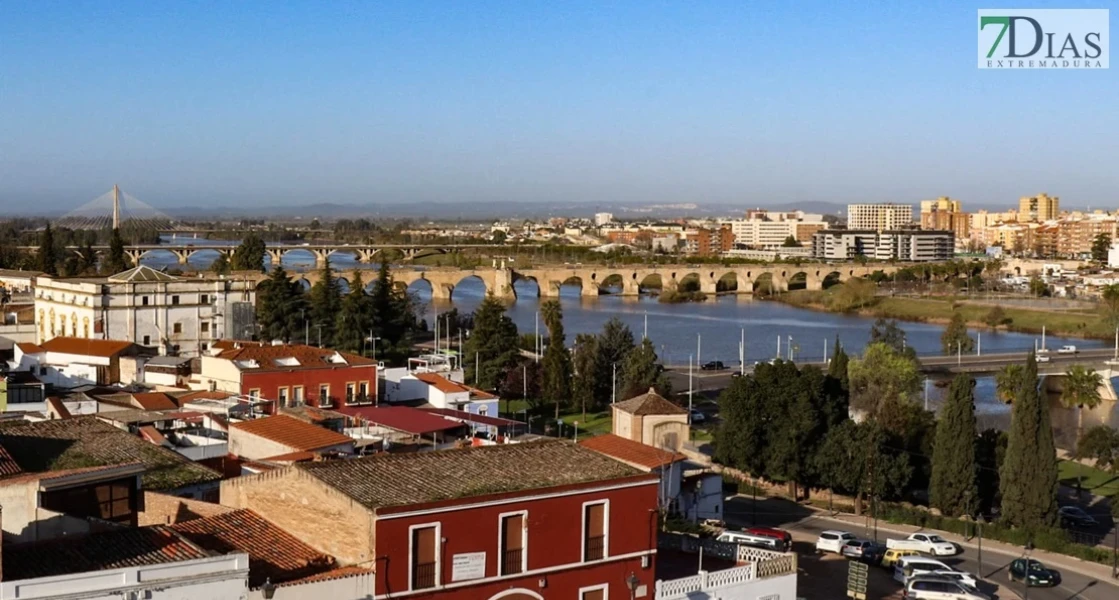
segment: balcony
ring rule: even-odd
[[[521,573],[523,564],[523,549],[511,549],[504,551],[502,559],[501,572],[502,575],[512,575]]]
[[[657,578],[654,600],[703,600],[717,598],[736,598],[763,597],[777,593],[780,597],[796,598],[797,556],[793,553],[782,553],[676,534],[662,534],[658,539]],[[698,568],[698,552],[703,548],[703,569]]]
[[[585,540],[586,550],[585,557],[585,561],[591,561],[602,560],[605,556],[605,536],[588,536]]]
[[[412,589],[426,589],[435,587],[436,583],[436,571],[437,563],[422,563],[415,565],[415,569],[413,574]]]

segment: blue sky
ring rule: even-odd
[[[964,2],[743,2],[418,2],[172,2],[7,0],[0,4],[0,209],[70,209],[104,193],[114,183],[155,206],[410,202],[741,202],[743,207],[804,201],[914,201],[947,194],[973,204],[1010,204],[1022,195],[1044,191],[1061,196],[1066,205],[1119,206],[1119,128],[1117,71],[1000,72],[975,69],[977,7]],[[1062,6],[1015,1],[1015,7]]]

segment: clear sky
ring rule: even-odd
[[[664,203],[742,202],[743,207],[802,201],[914,201],[946,194],[975,204],[1011,204],[1020,196],[1044,191],[1061,196],[1065,205],[1119,208],[1119,68],[1094,72],[1062,71],[1008,72],[976,69],[976,10],[992,2],[750,2],[462,1],[257,2],[6,0],[0,3],[0,209],[69,209],[101,195],[114,183],[159,208],[184,203],[216,206],[386,202],[585,201]],[[1014,7],[1069,6],[1015,0]]]

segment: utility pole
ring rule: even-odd
[[[617,363],[615,362],[612,366],[612,390],[611,403],[612,405],[616,403],[616,369]]]
[[[981,356],[981,332],[977,332],[977,347],[976,354],[977,356]]]
[[[321,332],[323,325],[322,323],[316,325],[318,332],[318,347],[321,348],[322,346]]]
[[[643,340],[648,338],[648,315],[647,311],[645,311],[644,316],[644,323]]]
[[[539,363],[539,311],[536,311],[535,315],[534,354],[534,362]]]
[[[691,412],[693,404],[693,361],[691,356],[689,356],[689,369],[688,404],[689,411],[688,420],[689,425],[691,425]],[[689,439],[690,437],[690,428],[689,430]]]

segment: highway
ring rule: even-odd
[[[1008,584],[1006,571],[1007,565],[1022,554],[1008,554],[987,548],[983,549],[981,570],[977,549],[967,547],[962,554],[943,560],[948,564],[972,573],[978,573],[987,584],[980,587],[1003,600],[1009,595],[1000,592],[1008,585],[1018,597],[1029,600],[1113,600],[1119,597],[1119,588],[1112,582],[1105,582],[1053,565],[1062,574],[1062,584],[1052,588],[1032,587],[1027,592],[1021,583]],[[827,519],[795,503],[783,499],[767,498],[759,500],[757,507],[757,524],[788,529],[794,536],[794,546],[801,555],[803,571],[800,582],[807,578],[827,578],[835,592],[834,599],[844,598],[845,566],[837,568],[833,560],[816,560],[813,550],[815,537],[821,532],[829,529],[850,531],[858,536],[873,539],[874,531]],[[751,526],[754,515],[754,506],[750,497],[739,496],[726,500],[724,517],[730,527]],[[871,567],[871,590],[900,591],[901,585],[891,581],[889,570]],[[883,542],[887,536],[882,529],[891,525],[881,522],[877,538]],[[872,595],[868,600],[901,596],[885,595],[880,591],[878,595]],[[890,537],[902,537],[891,533]]]

